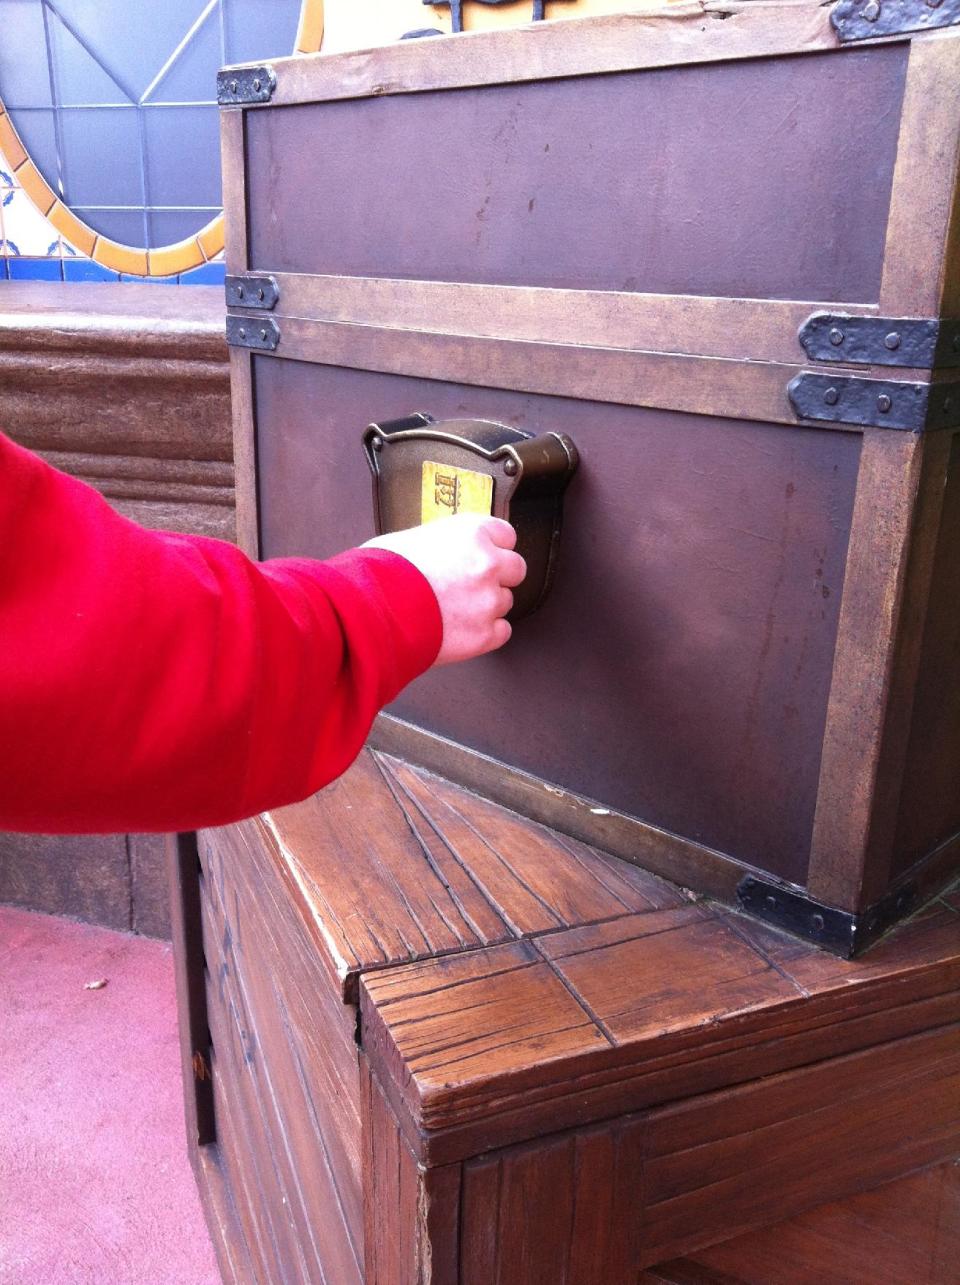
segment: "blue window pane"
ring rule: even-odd
[[[222,42],[218,8],[213,7],[188,42],[170,53],[146,97],[145,102],[203,102],[214,103],[216,99],[216,72],[222,64]]]
[[[163,0],[162,4],[147,5],[126,0],[56,0],[57,10],[105,66],[138,100],[153,80],[157,73],[206,7],[207,0]]]
[[[51,187],[57,190],[59,168],[55,120],[55,112],[51,109],[28,110],[10,112],[15,126],[27,151]]]
[[[99,264],[84,258],[65,258],[63,262],[64,280],[74,282],[117,282],[121,279],[119,274],[106,268]]]
[[[135,96],[116,82],[100,64],[95,56],[60,20],[53,11],[48,9],[48,26],[50,51],[59,105],[124,104],[135,100]]]
[[[13,257],[8,260],[9,268],[9,276],[11,280],[37,280],[58,281],[62,280],[61,267],[61,260],[57,258],[39,258]]]
[[[50,106],[52,101],[41,0],[4,0],[1,8],[3,36],[0,40],[0,93],[6,106],[14,113],[18,107]]]
[[[219,155],[219,115],[216,107],[168,107],[152,106],[144,109],[148,188],[151,206],[221,205],[221,194]]]
[[[142,209],[108,210],[90,209],[83,207],[73,207],[77,216],[90,226],[107,237],[122,244],[138,247],[145,245],[144,215]]]
[[[152,210],[148,213],[149,244],[154,247],[171,244],[195,235],[220,211],[218,206],[203,210],[190,209]]]
[[[225,63],[245,62],[286,55],[293,52],[299,18],[300,6],[299,0],[223,0],[226,40]]]
[[[95,109],[65,109],[60,113],[64,164],[65,198],[70,205],[141,205],[144,199],[140,153],[140,137],[136,108],[99,108]]]

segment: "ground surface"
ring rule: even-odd
[[[217,1285],[219,1278],[186,1154],[171,952],[163,943],[0,906],[0,1284],[10,1285]],[[85,982],[107,979],[103,989],[85,990]]]

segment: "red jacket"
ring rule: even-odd
[[[409,561],[383,550],[354,550],[324,562],[287,558],[256,565],[231,545],[211,539],[150,532],[116,514],[95,491],[0,436],[0,829],[64,833],[183,829],[221,824],[305,797],[343,772],[360,750],[376,712],[434,661],[443,634],[438,604],[428,582]]]

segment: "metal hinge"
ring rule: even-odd
[[[226,337],[228,345],[263,351],[275,351],[280,341],[280,327],[272,317],[251,317],[228,314],[226,318]]]
[[[882,380],[803,371],[790,382],[787,391],[792,406],[800,418],[814,421],[886,428],[920,433],[926,431],[947,429],[960,426],[960,382],[933,384],[904,381]]]
[[[816,901],[805,894],[753,876],[746,876],[737,888],[738,903],[743,910],[766,923],[812,942],[846,958],[852,958],[888,929],[916,909],[917,889],[913,883],[895,889],[867,910],[858,914],[842,910]]]
[[[264,310],[273,310],[280,298],[279,286],[275,278],[268,275],[227,275],[225,281],[225,289],[227,306]]]
[[[842,43],[899,35],[911,32],[940,28],[960,23],[960,0],[840,0],[832,12],[831,21]]]
[[[915,318],[889,318],[827,313],[815,313],[800,327],[799,340],[809,359],[828,362],[932,369],[960,368],[960,321],[953,319]]]
[[[277,77],[273,68],[267,64],[259,66],[232,68],[219,71],[217,75],[217,100],[221,106],[262,104],[270,101],[277,85]]]

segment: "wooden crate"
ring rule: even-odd
[[[190,1149],[225,1279],[252,1285],[631,1285],[656,1264],[693,1263],[710,1282],[708,1248],[960,1155],[960,890],[937,900],[858,960],[844,961],[711,902],[691,901],[669,883],[390,756],[368,750],[336,785],[308,802],[216,832],[182,840],[173,868],[181,896],[174,918]],[[900,1241],[951,1260],[932,1189],[890,1226]],[[815,1238],[804,1252],[832,1280]]]
[[[889,36],[892,11],[934,21],[955,11],[885,0],[878,25],[844,5],[691,6],[417,41],[354,54],[299,58],[223,74],[223,127],[240,525],[251,553],[328,555],[373,534],[370,483],[359,440],[366,423],[416,412],[499,420],[531,432],[566,431],[580,448],[553,594],[500,654],[424,676],[379,721],[375,743],[686,886],[717,896],[839,951],[852,953],[943,885],[960,861],[960,616],[952,566],[960,540],[960,321],[958,150],[960,146],[960,32],[952,28]]]

